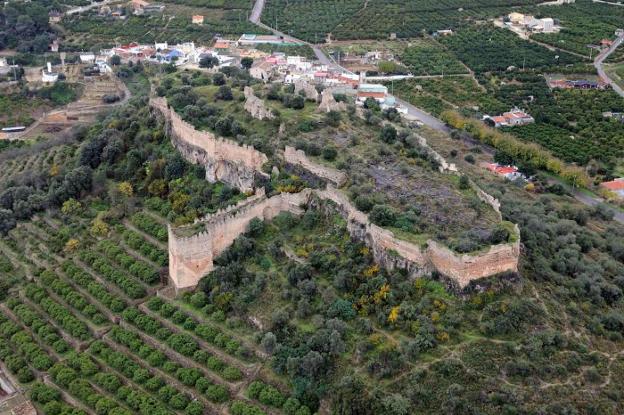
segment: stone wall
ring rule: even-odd
[[[310,194],[306,192],[295,194],[280,194],[269,198],[265,195],[264,190],[258,190],[255,195],[234,206],[203,218],[201,222],[205,229],[192,237],[180,237],[175,234],[184,229],[179,227],[176,232],[169,225],[169,272],[170,278],[176,290],[187,289],[196,286],[200,279],[214,268],[213,260],[232,244],[236,238],[245,232],[252,219],[257,218],[264,220],[270,220],[284,210],[299,215],[303,210],[299,207]]]
[[[347,175],[343,172],[329,167],[323,166],[308,159],[304,151],[296,149],[286,145],[284,152],[284,160],[288,163],[296,166],[300,166],[314,175],[327,182],[328,182],[337,187],[341,187],[347,180]]]
[[[254,90],[250,87],[246,86],[244,89],[244,95],[246,99],[244,107],[247,112],[254,118],[261,120],[269,119],[273,119],[275,117],[271,111],[271,110],[267,108],[263,100],[256,96],[255,97]]]
[[[210,132],[197,130],[190,124],[182,119],[173,109],[168,106],[165,98],[150,98],[150,105],[162,113],[168,125],[168,131],[174,145],[189,162],[203,165],[206,169],[206,179],[211,182],[221,181],[238,188],[242,191],[249,191],[253,189],[255,178],[259,176],[268,177],[261,169],[262,165],[268,161],[267,156],[250,146],[242,145],[232,141],[217,137]]]
[[[459,288],[463,288],[474,280],[508,271],[518,271],[519,248],[519,229],[515,228],[515,242],[496,245],[476,254],[458,254],[430,239],[423,247],[395,237],[393,233],[370,222],[367,215],[353,206],[347,196],[335,187],[344,183],[346,176],[342,172],[316,164],[308,159],[303,152],[287,146],[283,156],[287,163],[299,166],[332,184],[323,190],[306,189],[296,194],[284,193],[268,198],[262,189],[258,189],[254,195],[234,206],[203,218],[194,224],[204,226],[202,231],[190,237],[179,236],[184,229],[176,231],[169,226],[169,271],[172,282],[176,290],[193,288],[204,275],[214,269],[213,260],[232,244],[237,237],[245,232],[250,221],[255,218],[270,220],[280,212],[302,213],[301,206],[308,205],[317,198],[331,201],[346,220],[349,234],[369,246],[377,262],[389,269],[406,269],[413,277],[435,271],[447,277]],[[245,191],[252,188],[256,174],[266,175],[259,170],[268,158],[253,148],[218,138],[208,132],[198,131],[179,117],[167,104],[164,98],[151,98],[150,104],[165,115],[173,142],[187,160],[206,166],[207,179],[211,181],[224,181]],[[499,212],[500,203],[494,198],[477,188],[479,197]]]
[[[294,92],[299,94],[299,91],[304,91],[306,99],[313,101],[318,101],[320,96],[314,85],[304,80],[299,80],[294,82]]]
[[[297,194],[284,193],[268,198],[263,191],[257,191],[255,195],[235,206],[202,219],[205,230],[192,237],[179,237],[169,228],[169,253],[170,277],[177,290],[194,287],[204,275],[213,269],[213,259],[223,252],[240,235],[245,232],[250,221],[254,218],[270,220],[282,211],[286,211],[297,214],[302,213],[301,206],[310,204],[314,198],[332,201],[339,213],[347,220],[347,229],[352,237],[361,241],[371,248],[375,260],[388,269],[405,269],[414,277],[430,272],[436,271],[447,277],[460,288],[466,287],[471,281],[507,271],[517,271],[519,252],[519,241],[492,246],[488,250],[474,255],[466,254],[458,254],[430,239],[424,247],[396,238],[392,232],[371,223],[365,213],[358,210],[352,205],[345,194],[332,186],[324,190],[307,189]]]
[[[329,89],[324,89],[321,94],[321,101],[316,111],[326,113],[332,111],[345,111],[347,107],[344,102],[337,102],[334,97],[332,91]]]

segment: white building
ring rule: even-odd
[[[94,63],[95,61],[95,54],[91,53],[86,53],[88,54],[80,54],[80,59],[81,63]]]
[[[47,70],[45,69],[42,70],[42,82],[45,83],[54,83],[58,81],[59,75],[58,73],[52,71],[51,63],[47,61]]]

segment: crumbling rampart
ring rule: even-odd
[[[294,93],[298,93],[303,90],[306,99],[317,102],[319,99],[320,95],[313,84],[309,83],[304,80],[299,80],[294,82]]]
[[[474,280],[508,271],[517,271],[519,255],[519,229],[515,227],[514,242],[491,246],[488,250],[473,254],[458,254],[431,239],[423,246],[396,238],[392,232],[371,223],[365,213],[355,208],[346,195],[336,188],[347,179],[342,172],[321,166],[309,160],[303,152],[287,147],[284,153],[286,162],[300,166],[331,184],[324,190],[306,189],[298,194],[284,193],[268,198],[262,189],[258,189],[254,195],[234,206],[203,218],[192,226],[202,226],[201,231],[191,236],[183,236],[184,229],[175,230],[169,227],[169,271],[172,282],[177,290],[194,287],[204,275],[214,268],[213,260],[232,244],[237,237],[245,232],[252,219],[270,220],[283,211],[299,214],[303,212],[301,207],[309,204],[316,198],[333,202],[339,212],[347,221],[347,228],[352,237],[361,241],[369,246],[377,262],[389,269],[399,268],[406,269],[413,276],[436,271],[452,280],[458,287],[463,288]],[[253,177],[267,160],[266,156],[252,148],[214,137],[211,133],[198,131],[179,117],[162,98],[152,98],[151,105],[164,114],[168,123],[173,142],[187,160],[205,165],[209,181],[222,180],[246,191],[253,185]],[[498,211],[499,202],[487,193],[478,191],[479,197]]]
[[[177,290],[194,287],[204,275],[214,269],[213,260],[228,247],[240,235],[245,232],[250,221],[255,218],[270,220],[283,211],[299,214],[303,212],[301,206],[307,205],[316,197],[322,200],[329,200],[335,204],[337,210],[347,221],[347,229],[352,237],[361,241],[371,248],[375,260],[388,269],[406,269],[413,276],[435,271],[448,277],[460,288],[464,288],[473,280],[508,271],[517,271],[519,252],[519,241],[492,246],[486,251],[475,254],[458,254],[432,240],[428,240],[425,247],[396,238],[392,232],[371,223],[365,213],[358,210],[341,191],[333,187],[322,190],[307,189],[299,193],[284,193],[268,198],[263,191],[257,191],[255,195],[233,207],[208,216],[200,221],[206,228],[192,237],[180,237],[169,227],[169,259],[171,279]]]
[[[271,220],[282,211],[286,211],[296,214],[303,213],[300,207],[309,193],[290,194],[284,193],[268,198],[263,189],[259,189],[254,196],[242,201],[237,205],[208,216],[202,219],[203,230],[190,237],[177,236],[182,229],[175,230],[168,226],[169,246],[169,272],[171,280],[177,290],[194,287],[204,275],[213,269],[213,259],[217,257],[234,242],[236,238],[245,232],[252,219],[257,218],[264,220]]]
[[[343,172],[329,167],[323,166],[308,159],[304,151],[296,149],[290,146],[286,146],[284,152],[284,160],[288,163],[296,166],[300,166],[321,179],[330,183],[336,187],[341,187],[347,180],[347,175]]]
[[[321,101],[317,109],[317,112],[326,113],[332,111],[344,111],[348,108],[344,102],[337,102],[334,97],[332,91],[329,89],[324,89],[321,94]]]
[[[244,89],[244,95],[246,100],[244,106],[245,109],[252,117],[260,120],[271,119],[275,118],[275,117],[269,108],[267,108],[263,100],[256,96],[252,88],[247,86]]]
[[[258,176],[267,176],[261,170],[262,165],[268,161],[266,155],[256,150],[252,146],[240,145],[233,141],[217,137],[210,132],[197,130],[190,124],[182,119],[173,109],[168,107],[166,99],[152,97],[149,104],[162,113],[167,123],[167,128],[174,145],[189,162],[203,165],[206,169],[206,179],[211,182],[221,181],[244,191],[251,191],[254,186],[254,179]]]

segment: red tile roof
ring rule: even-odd
[[[612,181],[608,182],[604,182],[599,185],[609,190],[614,191],[624,190],[624,178],[619,178],[621,179],[616,179]]]
[[[382,92],[368,92],[358,91],[358,97],[365,98],[385,98],[386,96],[386,94]]]
[[[491,163],[487,165],[487,169],[495,173],[500,175],[504,175],[514,173],[515,173],[519,170],[516,167],[512,166],[501,166],[495,163]]]

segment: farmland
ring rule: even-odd
[[[96,124],[82,146],[69,138],[10,150],[0,161],[3,167],[2,212],[3,232],[10,231],[0,244],[1,287],[16,290],[1,306],[0,356],[16,379],[28,388],[31,398],[44,414],[53,414],[57,408],[74,408],[81,413],[124,414],[201,414],[206,412],[269,413],[268,405],[284,405],[302,415],[310,412],[296,400],[290,398],[284,383],[264,369],[255,345],[232,333],[220,317],[194,317],[177,305],[171,296],[154,297],[162,288],[167,276],[166,222],[185,223],[245,197],[221,183],[211,184],[204,180],[204,173],[189,165],[163,141],[162,129],[140,101]],[[91,190],[87,186],[74,196],[90,195],[78,201],[54,186],[78,165],[82,173],[102,174]],[[123,152],[134,134],[147,140],[141,148]],[[53,209],[47,212],[34,202],[46,198]],[[14,219],[24,219],[36,213],[35,219],[17,225]],[[143,157],[150,162],[137,169],[135,163]],[[37,180],[39,188],[30,187]]]
[[[321,113],[288,85],[268,86],[252,80],[244,69],[227,68],[216,74],[187,70],[161,74],[146,65],[115,68],[129,76],[139,92],[131,101],[73,135],[40,142],[8,145],[0,153],[0,287],[11,287],[0,301],[0,359],[40,411],[47,415],[62,413],[115,415],[142,414],[306,415],[327,409],[339,414],[482,413],[622,413],[623,345],[622,276],[624,230],[601,207],[585,208],[569,197],[549,191],[544,178],[533,192],[493,177],[473,162],[491,162],[492,156],[476,146],[411,126],[368,101],[360,116],[351,102],[344,111]],[[270,156],[265,169],[273,173],[265,185],[270,195],[321,185],[281,162],[276,154],[286,143],[302,150],[317,163],[344,171],[350,178],[343,190],[372,221],[419,245],[431,237],[459,252],[475,252],[508,238],[508,220],[520,224],[523,249],[519,272],[479,281],[479,289],[456,293],[435,273],[413,279],[400,269],[386,270],[376,262],[370,248],[350,236],[347,223],[331,203],[313,200],[300,216],[283,213],[270,222],[253,221],[245,233],[214,261],[215,267],[192,291],[176,294],[168,285],[167,224],[183,225],[248,197],[225,183],[207,183],[204,168],[187,163],[169,142],[162,120],[150,111],[147,100],[148,77],[155,91],[194,126],[254,147]],[[535,96],[535,105],[543,105],[546,117],[554,100],[566,114],[591,121],[597,111],[618,105],[609,95],[550,93],[533,73],[477,73],[480,86],[470,77],[411,80],[396,88],[417,89],[442,102],[495,110]],[[276,118],[272,120],[255,120],[243,109],[243,87],[250,85]],[[419,138],[422,134],[443,157],[460,166],[461,176],[440,173],[437,160]],[[472,181],[500,200],[502,219],[476,196]],[[584,119],[577,114],[578,102],[589,97],[597,108]]]
[[[78,85],[64,82],[60,82],[53,86],[41,88],[34,91],[24,91],[4,93],[0,93],[0,127],[10,126],[21,125],[27,126],[34,122],[41,114],[52,109],[69,103],[77,99],[80,94],[80,88]]]
[[[613,39],[615,30],[621,28],[624,17],[624,8],[611,6],[606,4],[592,2],[588,0],[580,0],[575,3],[561,7],[540,7],[537,11],[542,15],[559,19],[563,28],[559,34],[538,34],[531,36],[536,40],[567,50],[588,56],[590,52],[587,45],[599,45],[602,39]],[[616,56],[621,56],[621,53],[616,53]]]
[[[508,30],[496,28],[492,26],[481,25],[468,27],[458,31],[455,35],[442,38],[440,42],[453,52],[463,62],[475,72],[504,71],[510,67],[530,69],[544,68],[562,65],[581,63],[582,59],[568,54],[551,51],[543,47],[521,39]]]
[[[247,22],[248,8],[235,8],[233,3],[222,8],[218,5],[222,2],[211,2],[204,6],[204,2],[180,1],[173,3],[165,3],[165,10],[163,14],[140,16],[130,15],[124,20],[100,16],[95,11],[89,14],[65,17],[62,24],[69,33],[65,41],[65,47],[69,50],[78,50],[113,46],[117,43],[139,42],[143,43],[166,42],[172,43],[193,41],[200,43],[209,43],[215,35],[238,37],[241,33],[250,32],[263,32]],[[194,13],[204,15],[204,24],[200,26],[191,24],[191,17]]]
[[[334,39],[386,39],[394,32],[398,38],[419,37],[423,32],[431,33],[437,30],[455,29],[472,22],[505,14],[509,12],[509,3],[502,0],[493,0],[474,2],[455,0],[436,1],[430,0],[375,0],[371,1],[357,0],[336,1],[332,0],[268,0],[262,16],[263,22],[280,30],[310,42],[321,42],[329,32]],[[532,5],[540,2],[531,0],[513,2],[515,6]]]

